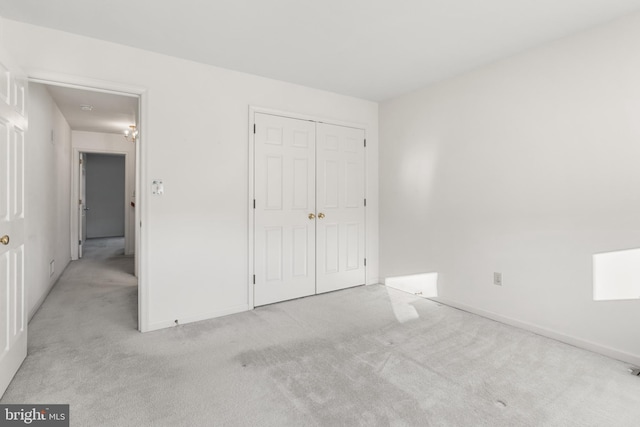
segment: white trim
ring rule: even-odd
[[[144,94],[148,91],[144,87],[113,82],[72,75],[50,72],[39,70],[32,70],[28,72],[28,78],[29,82],[51,85],[69,88],[82,89],[90,91],[126,96],[133,97],[139,96]]]
[[[251,309],[246,305],[242,304],[225,309],[212,312],[203,313],[185,318],[175,319],[179,321],[177,325],[175,321],[167,320],[152,323],[148,325],[149,327],[143,332],[148,332],[187,324],[207,320],[214,320],[214,318],[235,314],[247,311]]]
[[[312,121],[314,122],[354,128],[364,130],[366,136],[366,125],[354,122],[343,121],[322,117],[303,114],[295,113],[274,109],[249,105],[250,117],[253,117],[255,113],[260,113],[295,119]]]
[[[135,252],[136,274],[138,278],[138,329],[142,332],[149,331],[149,285],[147,280],[148,274],[147,234],[142,231],[142,224],[147,224],[146,194],[139,189],[143,188],[142,180],[146,178],[147,160],[147,150],[145,137],[147,129],[148,94],[147,89],[143,87],[94,79],[80,76],[56,73],[40,70],[28,70],[28,81],[49,85],[59,86],[135,97],[139,98],[139,121],[138,128],[139,132],[136,142],[136,165],[135,178],[136,200],[134,212],[135,222]]]
[[[69,266],[71,260],[69,260],[62,270],[58,273],[56,279],[50,282],[46,291],[38,300],[34,306],[33,306],[28,314],[27,322],[29,324],[37,312],[38,312],[42,305],[53,289],[58,283],[61,277],[62,277]]]
[[[636,355],[566,334],[530,323],[522,321],[488,311],[480,309],[440,297],[435,298],[427,298],[427,299],[455,308],[512,326],[522,329],[580,348],[590,351],[618,360],[638,366],[640,366],[640,355]]]
[[[255,124],[255,117],[256,109],[249,105],[249,110],[248,144],[249,148],[248,153],[248,169],[249,173],[248,182],[248,256],[247,272],[248,274],[247,291],[247,301],[248,309],[254,309],[254,289],[253,276],[255,275],[254,266],[255,253],[254,240],[255,218],[254,200],[255,194],[255,135],[253,131]]]
[[[253,207],[253,202],[255,195],[255,184],[254,167],[255,155],[254,151],[255,137],[253,130],[255,123],[255,114],[258,113],[294,119],[311,121],[317,123],[321,123],[358,129],[363,130],[366,140],[367,136],[367,126],[363,124],[336,120],[303,114],[289,112],[257,106],[249,105],[248,136],[249,153],[248,160],[249,179],[248,198],[248,263],[247,267],[248,275],[248,302],[248,310],[254,309],[254,292],[253,283],[255,251],[254,252],[255,215],[255,211]],[[364,152],[364,184],[365,192],[364,197],[369,201],[368,192],[368,163],[366,148]],[[368,205],[364,211],[365,220],[364,226],[365,238],[364,257],[367,258],[367,224],[368,218],[367,211]],[[367,284],[368,266],[365,266],[365,285]]]

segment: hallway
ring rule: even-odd
[[[124,257],[125,237],[109,237],[107,238],[93,238],[85,240],[83,247],[83,260],[91,259],[96,260],[101,259],[103,260],[112,258],[113,259],[120,257],[130,260],[130,263],[122,259],[122,271],[133,274],[133,264],[134,258],[130,256]]]

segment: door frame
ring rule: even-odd
[[[131,218],[130,209],[130,195],[126,192],[130,184],[127,172],[131,160],[129,156],[129,152],[118,150],[94,149],[88,148],[72,147],[71,207],[72,212],[74,208],[76,212],[75,219],[72,213],[71,224],[71,260],[79,260],[79,245],[74,243],[80,240],[79,229],[81,219],[77,201],[80,199],[79,188],[79,178],[81,165],[79,164],[80,153],[89,154],[123,155],[125,160],[125,175],[124,216],[125,228],[124,232],[125,240],[125,255],[127,255],[127,249],[134,249],[128,253],[133,253],[135,257],[135,237],[130,235],[129,229],[135,218]]]
[[[28,78],[29,82],[121,95],[138,97],[138,117],[140,123],[136,126],[139,132],[135,144],[135,187],[136,201],[134,210],[135,224],[134,250],[135,254],[135,270],[138,281],[138,331],[143,332],[149,331],[149,307],[148,258],[147,249],[148,245],[147,236],[141,225],[147,221],[147,194],[141,191],[142,180],[147,174],[148,142],[145,136],[148,128],[147,112],[148,108],[148,93],[145,87],[93,79],[81,76],[77,76],[41,71],[34,71],[29,73]],[[71,212],[70,221],[75,214]],[[74,184],[70,181],[69,186]]]
[[[255,192],[255,161],[254,138],[255,114],[259,113],[293,119],[309,121],[364,130],[365,141],[367,137],[367,129],[366,125],[359,123],[338,120],[322,117],[280,110],[264,107],[249,105],[248,114],[248,197],[247,201],[248,213],[248,253],[247,276],[247,303],[250,310],[255,309],[254,300],[254,267],[255,253],[254,249],[255,231],[255,212],[253,203]],[[366,148],[365,150],[364,163],[364,178],[365,198],[369,199],[368,194],[367,178],[368,174]],[[365,208],[364,230],[365,236],[365,259],[367,256],[367,209]],[[367,267],[365,264],[365,285],[367,282]]]

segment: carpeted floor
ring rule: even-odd
[[[116,255],[106,256],[99,250],[86,258],[71,264],[29,326],[29,355],[1,401],[5,403],[70,403],[72,426],[518,426],[640,426],[640,378],[629,375],[626,364],[379,285],[357,288],[263,307],[244,313],[144,334],[136,332],[136,284],[132,274],[133,258]]]

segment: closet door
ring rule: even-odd
[[[265,114],[255,113],[254,156],[254,193],[255,197],[254,226],[254,271],[255,275],[254,302],[256,306],[315,294],[315,259],[316,255],[315,222],[315,123],[306,121]]]
[[[316,288],[317,293],[321,293],[364,284],[365,280],[365,163],[364,130],[340,126],[317,123],[317,191],[316,195],[317,207],[317,257]]]

